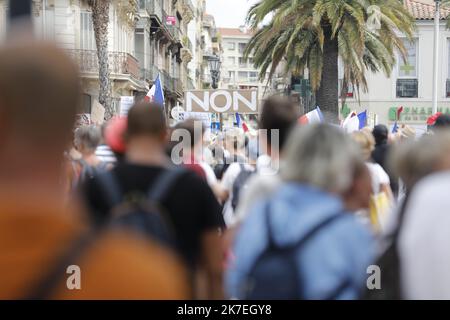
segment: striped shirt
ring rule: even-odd
[[[116,158],[114,154],[108,145],[101,144],[103,145],[99,145],[96,149],[95,154],[99,160],[108,164],[110,164],[114,165],[116,162]]]

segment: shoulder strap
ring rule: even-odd
[[[171,168],[164,172],[159,175],[157,179],[149,190],[148,193],[148,199],[154,201],[160,201],[166,196],[170,189],[176,181],[180,176],[187,172],[186,170],[181,168],[177,168],[173,169]]]
[[[272,228],[270,220],[270,206],[271,205],[267,204],[265,212],[266,226],[268,234],[269,244],[270,247],[281,250],[288,250],[301,247],[319,231],[339,218],[345,216],[341,211],[326,218],[317,224],[302,237],[298,240],[292,244],[285,246],[281,247],[277,245],[274,239],[273,234]]]
[[[122,193],[118,182],[113,172],[109,171],[106,171],[101,173],[96,176],[98,182],[101,190],[105,199],[108,203],[111,208],[116,206],[122,202]]]
[[[96,238],[93,233],[87,232],[89,233],[84,234],[79,237],[72,243],[67,251],[66,251],[57,259],[55,264],[51,266],[49,271],[23,299],[24,300],[43,300],[51,298],[54,291],[63,280],[68,266],[76,264],[87,250]]]

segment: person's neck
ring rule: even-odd
[[[90,152],[92,153],[86,153],[82,154],[82,157],[84,161],[90,165],[92,165],[94,166],[101,162],[100,161],[97,157],[94,152]]]
[[[156,139],[144,137],[140,137],[131,139],[127,144],[126,160],[130,163],[143,165],[156,166],[166,166],[169,161],[167,156],[164,151],[164,147],[161,142],[156,140]]]

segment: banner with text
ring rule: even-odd
[[[185,104],[187,112],[204,112],[227,113],[258,113],[259,104],[258,97],[258,90],[235,90],[219,89],[217,90],[194,90],[185,92]]]

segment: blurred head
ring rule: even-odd
[[[177,123],[173,129],[176,130],[180,129],[182,130],[186,130],[190,137],[190,144],[191,148],[193,148],[201,143],[203,143],[203,136],[205,133],[205,129],[202,121],[191,119],[190,119]],[[198,132],[195,131],[198,130]]]
[[[72,140],[72,131],[80,99],[80,87],[76,65],[72,61],[62,50],[44,42],[37,43],[32,40],[27,42],[3,46],[0,50],[0,170],[4,169],[9,175],[18,174],[24,175],[51,174],[50,170],[38,170],[37,166],[55,168],[60,161],[64,150],[69,146]],[[31,157],[33,165],[29,163]],[[28,156],[24,157],[25,151]]]
[[[360,131],[353,132],[351,135],[352,139],[356,142],[359,148],[361,155],[364,160],[365,161],[369,161],[371,157],[372,151],[374,150],[375,144],[375,140],[373,136],[370,132],[364,130],[360,130]]]
[[[408,191],[421,179],[429,174],[437,171],[450,170],[450,130],[440,130],[434,135],[423,135],[418,141],[409,140],[397,146],[393,151],[389,160],[392,168],[397,175],[401,178],[405,185]]]
[[[389,134],[388,129],[385,125],[379,124],[381,125],[376,125],[373,129],[372,133],[374,137],[375,141],[375,144],[378,145],[386,144],[387,143]]]
[[[127,126],[127,117],[114,117],[106,123],[104,130],[104,135],[105,143],[108,145],[115,155],[118,161],[123,160],[126,148],[125,143],[125,134]]]
[[[274,96],[267,99],[263,102],[259,123],[259,129],[263,129],[267,130],[267,141],[270,148],[271,142],[271,129],[278,129],[279,137],[279,148],[282,150],[291,130],[297,123],[298,113],[296,105],[290,100],[287,98]]]
[[[135,139],[142,139],[140,138],[150,139],[163,145],[166,143],[167,133],[166,120],[162,109],[160,105],[155,103],[141,102],[136,104],[129,110],[127,124],[127,128],[125,134],[126,142],[128,143]]]
[[[90,155],[94,153],[101,140],[101,132],[99,128],[95,126],[91,125],[89,126],[83,126],[76,129],[74,136],[74,141],[76,149],[83,155]]]
[[[343,195],[351,186],[356,167],[361,163],[360,153],[355,145],[348,136],[340,128],[324,124],[313,125],[301,126],[293,131],[287,142],[284,152],[285,162],[281,172],[283,179],[287,181],[294,181],[314,186],[326,191]]]
[[[441,114],[436,120],[435,123],[432,128],[433,128],[433,130],[439,129],[448,128],[450,127],[450,115],[445,114]]]

